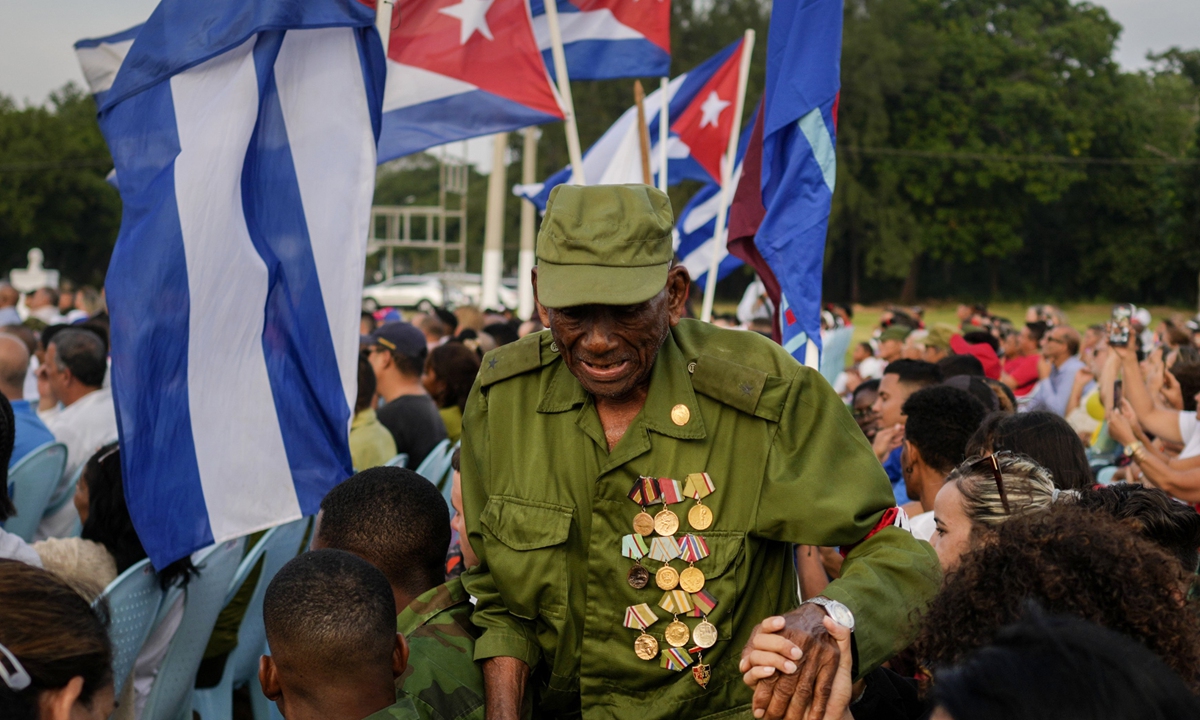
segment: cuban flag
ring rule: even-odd
[[[663,77],[669,75],[671,58],[670,45],[671,2],[665,0],[557,0],[559,24],[569,75],[572,80],[599,80],[638,77]],[[551,52],[551,41],[543,0],[532,0],[533,28],[546,65],[552,77],[556,77]]]
[[[688,270],[691,277],[702,289],[706,287],[712,254],[715,248],[721,256],[718,268],[718,281],[743,264],[743,260],[728,253],[725,242],[719,245],[715,236],[717,218],[721,196],[721,186],[717,183],[709,183],[700,189],[692,198],[677,218],[674,233],[674,250],[682,265]],[[731,175],[731,187],[737,187],[742,173],[743,158],[748,146],[752,125],[744,129],[739,139],[735,167]],[[728,213],[725,220],[728,229]]]
[[[820,349],[820,306],[823,258],[836,174],[835,144],[842,30],[842,0],[812,0],[792,3],[775,3],[769,30],[765,89],[762,110],[755,122],[731,216],[729,250],[756,268],[778,310],[778,341],[800,361],[816,367]]]
[[[134,524],[153,563],[158,568],[205,546],[316,513],[325,492],[352,473],[348,434],[356,393],[360,300],[386,68],[371,9],[353,0],[163,0],[140,30],[100,108],[100,123],[121,179],[122,224],[105,283],[112,322],[112,379],[121,441],[124,490]]]
[[[689,179],[705,183],[719,182],[721,159],[727,147],[732,128],[743,40],[739,39],[691,71],[674,78],[667,86],[670,120],[667,154],[669,185]],[[628,109],[583,156],[584,182],[589,185],[604,184],[639,183],[643,181],[636,106]],[[645,96],[644,107],[651,144],[651,170],[656,179],[659,171],[660,155],[658,144],[662,88]],[[551,190],[571,179],[571,168],[567,166],[542,183],[516,186],[514,193],[530,201],[543,212]]]
[[[383,104],[383,125],[379,145],[380,163],[450,142],[564,119],[558,98],[535,41],[526,0],[397,0],[394,11],[393,26],[387,52],[387,81]]]

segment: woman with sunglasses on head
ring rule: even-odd
[[[934,504],[934,520],[936,528],[930,541],[938,555],[944,572],[957,566],[959,558],[1002,523],[1011,518],[1047,510],[1063,492],[1054,487],[1049,471],[1026,456],[1008,452],[968,459],[952,471],[937,495]]]
[[[50,573],[16,561],[0,560],[0,718],[7,720],[104,720],[114,709],[113,682],[111,667],[112,650],[102,617],[77,593]]]

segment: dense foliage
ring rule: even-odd
[[[826,295],[831,299],[868,301],[897,297],[1100,299],[1195,303],[1200,263],[1200,50],[1172,49],[1154,58],[1151,70],[1123,73],[1112,57],[1121,28],[1100,6],[1056,0],[846,0],[838,147],[838,182],[827,250]],[[110,167],[90,99],[69,85],[40,107],[23,108],[0,98],[0,267],[23,265],[24,252],[34,245],[44,248],[48,263],[76,281],[99,281],[119,225],[119,197],[102,179]],[[753,27],[758,32],[746,118],[761,92],[770,0],[675,0],[673,12],[673,74],[688,70]],[[632,103],[631,81],[573,83],[581,138],[586,148]],[[416,158],[381,169],[375,197],[379,204],[429,204],[437,201],[437,165]],[[468,268],[480,267],[487,179],[471,174]],[[539,179],[567,163],[562,126],[544,126],[539,144]],[[515,268],[520,204],[510,196],[506,214],[506,265]],[[520,180],[521,136],[510,134],[509,185]],[[696,186],[687,183],[671,191],[678,211]],[[727,282],[732,293],[748,279],[744,272]],[[646,78],[647,93],[657,87],[657,79]]]

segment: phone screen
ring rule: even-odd
[[[1109,325],[1109,345],[1122,347],[1129,344],[1131,333],[1131,323],[1134,307],[1130,304],[1115,305],[1112,311],[1112,318]]]
[[[1119,409],[1122,398],[1123,382],[1120,378],[1114,381],[1113,394],[1113,405],[1114,409]]]

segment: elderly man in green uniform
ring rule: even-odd
[[[465,410],[461,466],[463,503],[469,539],[481,563],[462,577],[477,604],[472,620],[482,631],[474,650],[483,667],[488,719],[517,718],[531,703],[539,717],[697,718],[751,712],[751,703],[773,715],[823,707],[840,655],[823,622],[827,615],[854,630],[854,655],[861,675],[906,645],[913,631],[911,614],[934,594],[940,575],[933,550],[901,528],[887,479],[845,406],[816,371],[801,366],[779,346],[758,335],[682,319],[689,286],[688,272],[672,263],[672,212],[666,195],[646,186],[559,187],[554,190],[539,234],[534,282],[539,315],[548,329],[487,354]],[[839,546],[848,551],[841,576],[819,597],[800,605],[791,544]],[[802,649],[803,657],[750,690],[738,666],[753,634],[769,632]]]

